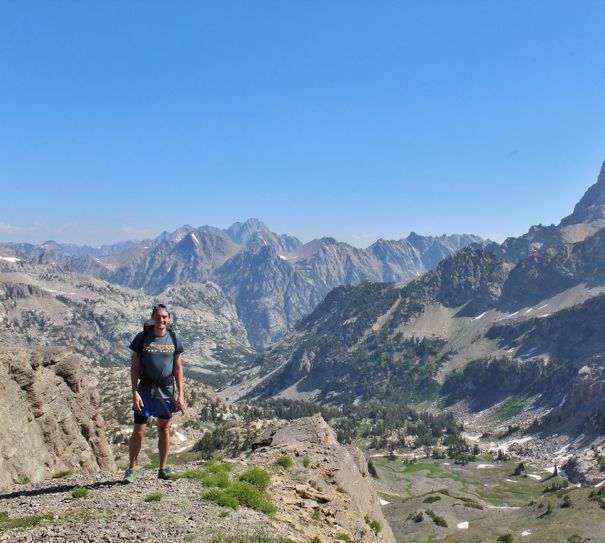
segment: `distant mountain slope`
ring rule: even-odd
[[[373,399],[418,403],[440,399],[449,403],[462,402],[479,412],[517,394],[529,402],[525,406],[541,407],[546,428],[572,422],[557,420],[547,415],[557,408],[559,413],[571,385],[577,398],[583,394],[577,387],[591,387],[602,372],[597,370],[605,357],[605,335],[598,332],[605,316],[605,230],[580,242],[537,252],[515,266],[492,253],[468,247],[449,257],[421,277],[402,284],[365,281],[357,286],[340,286],[329,294],[305,319],[261,356],[253,368],[244,373],[224,394],[232,399],[246,395],[268,397],[278,396],[341,403]],[[584,393],[587,409],[573,415],[576,427],[582,417],[594,418],[600,424],[605,398],[598,399],[593,391]]]
[[[246,331],[234,307],[218,285],[210,282],[200,283],[184,283],[168,288],[154,298],[140,291],[112,284],[92,276],[70,272],[57,265],[42,265],[5,256],[0,261],[0,340],[26,345],[60,345],[68,347],[104,365],[128,364],[130,359],[129,343],[142,328],[142,321],[147,318],[155,299],[169,304],[175,313],[177,328],[185,343],[184,369],[188,375],[203,374],[207,382],[216,383],[220,381],[220,375],[248,365],[257,355],[248,342]]]
[[[243,223],[236,223],[226,230],[205,226],[197,229],[186,225],[172,233],[165,232],[154,240],[146,240],[121,252],[101,257],[86,256],[67,259],[62,251],[60,258],[53,259],[51,247],[39,251],[38,261],[48,263],[59,260],[78,273],[89,273],[110,282],[156,294],[173,285],[211,280],[219,284],[236,305],[239,314],[246,327],[250,341],[256,349],[265,349],[285,334],[298,320],[309,312],[331,289],[343,284],[356,284],[367,278],[378,281],[399,281],[418,276],[445,257],[470,244],[482,244],[483,240],[475,235],[423,237],[413,233],[406,239],[395,241],[380,240],[366,249],[359,249],[331,238],[315,240],[303,245],[294,237],[274,234],[258,219],[250,219]]]

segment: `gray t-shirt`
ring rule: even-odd
[[[179,354],[185,351],[179,335],[175,333],[177,342],[176,349],[169,331],[162,336],[157,336],[152,331],[140,332],[134,339],[130,345],[130,349],[137,353],[139,352],[141,342],[143,342],[143,349],[140,363],[146,375],[155,382],[159,383],[173,375],[173,363],[175,354]],[[145,385],[140,380],[137,389],[141,397],[151,398],[155,396],[155,392],[150,385]],[[174,387],[171,385],[166,388],[174,395]]]

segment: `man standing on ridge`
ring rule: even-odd
[[[170,309],[164,304],[155,304],[152,311],[151,319],[145,323],[144,331],[140,332],[129,346],[133,352],[131,362],[131,377],[134,418],[134,427],[129,446],[130,465],[124,476],[123,483],[133,483],[136,479],[135,465],[140,451],[148,417],[153,416],[157,417],[158,435],[159,463],[158,479],[170,479],[170,471],[166,466],[169,448],[169,433],[170,419],[173,413],[184,408],[183,373],[181,362],[181,354],[184,350],[180,337],[172,329]],[[174,396],[174,380],[178,390],[178,398]]]

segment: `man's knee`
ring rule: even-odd
[[[141,439],[143,436],[145,432],[146,428],[146,424],[134,424],[133,432],[132,434],[132,438],[137,439]]]
[[[158,430],[158,434],[162,436],[168,436],[169,434],[170,421],[168,420],[162,419],[158,419],[157,422]]]

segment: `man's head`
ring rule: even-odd
[[[156,303],[153,307],[151,317],[153,318],[157,311],[162,311],[166,313],[167,313],[169,317],[171,316],[171,312],[169,308],[166,304],[160,303]]]
[[[171,318],[171,313],[169,308],[164,304],[155,304],[152,311],[152,318],[154,325],[154,334],[163,336],[166,330],[166,328]]]

